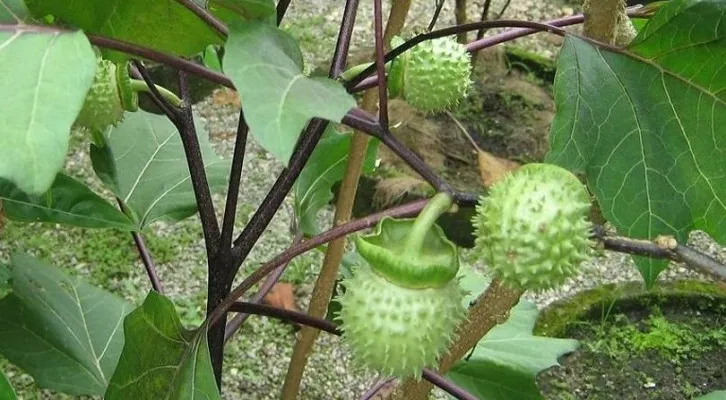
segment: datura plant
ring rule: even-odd
[[[503,282],[520,289],[545,290],[557,286],[576,273],[582,263],[591,258],[593,243],[590,239],[592,226],[588,219],[590,200],[587,190],[574,174],[563,168],[550,164],[533,163],[522,166],[492,186],[487,196],[481,198],[473,222],[476,232],[476,248],[491,269],[496,272]]]
[[[394,60],[390,67],[389,82],[390,95],[394,97],[398,96],[404,99],[412,106],[424,112],[440,112],[457,106],[466,96],[472,84],[471,75],[472,69],[469,54],[464,46],[451,37],[444,37],[436,39],[425,41],[417,45]],[[404,41],[395,37],[391,44],[395,47]]]
[[[465,292],[460,288],[457,273],[459,266],[457,247],[445,237],[441,228],[434,224],[439,215],[452,205],[449,195],[443,194],[436,197],[416,219],[382,219],[370,235],[356,236],[356,249],[368,265],[359,265],[351,276],[342,282],[346,292],[337,299],[341,305],[339,316],[344,339],[352,350],[355,359],[361,364],[391,376],[420,378],[422,369],[435,363],[455,336],[455,329],[466,314],[462,302]]]

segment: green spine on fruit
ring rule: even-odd
[[[390,376],[419,379],[423,368],[435,365],[455,337],[456,328],[466,315],[463,299],[466,293],[460,287],[456,276],[459,266],[456,247],[445,237],[441,228],[425,222],[416,226],[416,220],[383,218],[373,234],[356,238],[358,252],[367,263],[356,268],[351,276],[343,280],[344,293],[337,298],[342,307],[337,316],[341,323],[344,338],[358,363]],[[429,218],[431,224],[436,218]]]
[[[107,127],[118,124],[123,119],[124,109],[120,95],[116,71],[116,66],[113,62],[104,59],[99,56],[97,60],[97,66],[93,83],[86,97],[81,111],[76,119],[76,124],[89,129],[103,132]]]
[[[389,76],[389,87],[392,96],[399,96],[403,98],[412,106],[424,112],[437,112],[446,110],[456,106],[465,98],[472,84],[471,77],[472,68],[469,54],[464,46],[451,37],[445,37],[425,41],[417,45],[394,60]],[[392,45],[401,43],[400,39],[392,41]]]
[[[555,287],[577,273],[582,263],[592,258],[591,224],[588,219],[590,207],[590,197],[584,185],[570,171],[552,164],[533,163],[522,166],[493,185],[486,196],[482,196],[473,220],[476,238],[475,247],[492,270],[507,284],[518,289],[539,291]]]

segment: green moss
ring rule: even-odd
[[[671,301],[685,301],[694,303],[698,307],[706,307],[714,305],[726,311],[726,304],[722,301],[714,302],[713,299],[726,300],[726,289],[723,285],[695,280],[684,280],[672,282],[663,283],[650,290],[646,290],[641,282],[631,282],[619,284],[610,284],[602,285],[593,289],[581,292],[572,297],[552,304],[541,312],[534,329],[535,334],[542,336],[558,337],[562,336],[568,327],[586,320],[591,320],[599,316],[601,320],[605,320],[616,307],[636,303],[648,308],[655,304]]]

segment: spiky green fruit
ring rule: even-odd
[[[389,88],[392,96],[401,96],[412,106],[424,112],[437,112],[446,110],[456,106],[465,98],[472,83],[470,78],[472,69],[469,54],[464,46],[451,37],[445,37],[422,42],[394,60],[391,67]]]
[[[489,266],[506,283],[515,288],[539,291],[553,288],[578,272],[581,264],[592,257],[592,242],[590,238],[592,225],[588,220],[590,198],[585,186],[569,170],[550,164],[533,163],[524,165],[493,185],[486,197],[482,197],[473,221],[476,237],[476,247]]]
[[[465,292],[460,287],[456,275],[459,267],[457,249],[444,235],[440,227],[435,226],[426,233],[421,251],[407,251],[407,238],[414,224],[412,219],[396,220],[384,217],[372,235],[356,238],[358,253],[369,263],[358,266],[350,277],[343,280],[342,285],[345,290],[336,300],[342,305],[337,317],[342,323],[343,337],[353,353],[353,359],[361,365],[374,369],[388,376],[419,379],[423,368],[435,365],[454,337],[457,325],[465,318],[466,312],[463,302]]]
[[[121,96],[119,83],[123,83],[117,74],[117,68],[115,64],[98,56],[96,71],[91,89],[87,93],[83,107],[76,119],[76,125],[84,127],[93,131],[103,132],[107,127],[118,124],[123,118],[124,111],[124,101]]]
[[[344,339],[351,348],[355,361],[388,376],[421,378],[422,368],[436,365],[437,360],[446,350],[454,336],[455,328],[465,315],[462,301],[464,294],[455,278],[442,287],[419,289],[408,288],[394,284],[367,266],[358,267],[353,276],[343,282],[345,293],[338,298],[341,305],[339,316]]]

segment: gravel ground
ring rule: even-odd
[[[229,343],[225,364],[225,399],[240,399],[261,400],[277,398],[291,354],[295,335],[291,326],[275,320],[251,317],[236,338]],[[174,243],[169,256],[159,262],[158,268],[168,296],[174,300],[185,323],[192,325],[201,321],[206,293],[204,249],[198,219],[194,217],[175,225],[155,223],[148,235]],[[322,334],[316,344],[304,378],[301,399],[357,399],[378,378],[375,374],[355,368],[337,337]],[[332,53],[343,5],[342,1],[293,0],[286,26],[299,40],[304,50],[308,70],[326,60],[316,55]],[[578,291],[604,283],[639,279],[638,273],[627,256],[607,252],[586,266],[582,273],[557,290],[524,296],[541,306]],[[282,166],[251,139],[248,144],[241,186],[237,228],[238,233],[261,202]],[[107,288],[138,305],[149,287],[140,262],[120,279],[93,277],[93,267],[82,256],[53,254],[53,261],[60,265],[70,265],[73,272]],[[249,271],[287,247],[291,243],[292,199],[288,198],[249,257],[244,269]],[[215,148],[222,156],[231,157],[238,112],[232,107],[220,107],[207,100],[196,107],[206,125]],[[312,281],[322,260],[320,253],[310,253],[297,258],[283,278],[297,283],[299,306],[306,310]],[[554,5],[548,2],[513,0],[504,18],[543,20],[573,13],[572,7]],[[65,398],[35,389],[30,378],[11,367],[8,374],[25,399]],[[82,231],[32,225],[32,230],[41,231],[44,239],[62,247],[65,242],[75,246]],[[98,188],[98,182],[93,177],[87,152],[77,145],[69,159],[68,168]],[[434,0],[414,1],[409,31],[425,27],[433,10]],[[555,44],[540,35],[517,42],[550,57],[556,53]],[[370,26],[360,24],[356,29],[353,51],[371,46]],[[693,234],[694,244],[726,260],[726,251],[707,240],[704,235]],[[0,241],[0,261],[6,261],[8,253],[19,242],[27,246],[26,238]],[[664,279],[696,275],[674,264],[664,275]],[[448,1],[438,26],[443,27],[452,23],[452,1]],[[363,2],[358,21],[371,21],[372,9],[369,2]],[[474,261],[471,252],[463,251],[462,259],[481,269],[486,267]],[[214,198],[218,213],[222,212],[224,199],[220,194]],[[331,208],[322,213],[326,221],[331,221]],[[502,2],[494,1],[493,9],[498,10]],[[437,391],[436,398],[446,398]],[[470,16],[476,13],[473,3]]]

